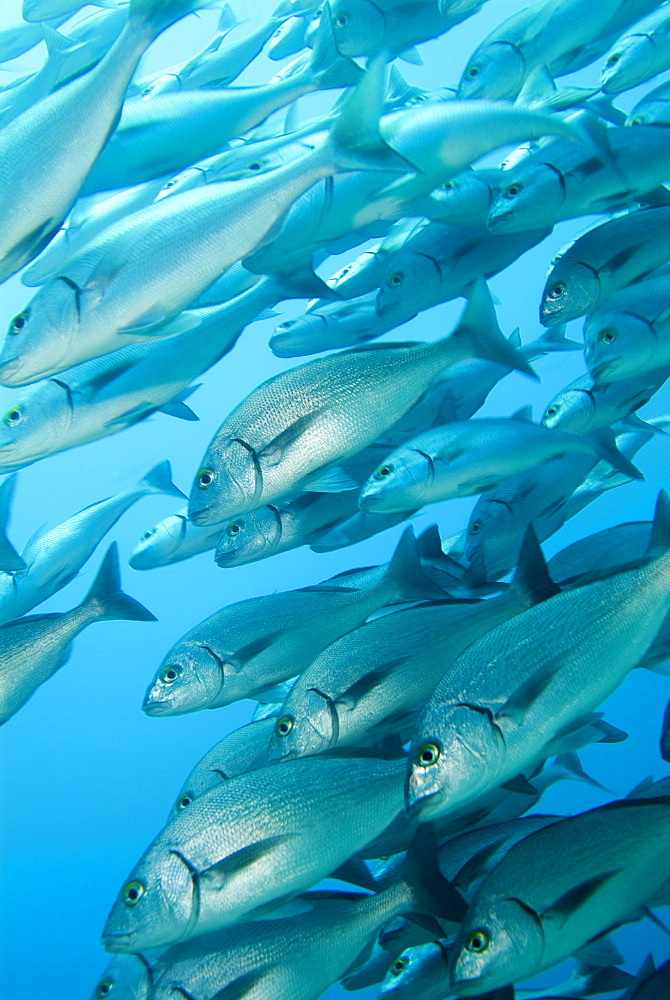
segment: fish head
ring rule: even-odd
[[[500,190],[494,201],[487,220],[487,227],[494,233],[530,230],[553,225],[560,216],[565,196],[565,188],[561,172],[548,163],[539,163],[531,165],[527,164],[515,170],[501,171]]]
[[[393,255],[385,272],[375,303],[376,314],[383,318],[400,320],[404,317],[410,317],[438,301],[443,279],[442,270],[438,261],[430,255],[402,250]]]
[[[49,379],[21,394],[0,419],[0,472],[8,472],[22,467],[61,449],[72,421],[73,409],[70,391],[66,384],[54,379]]]
[[[115,956],[111,961],[91,994],[91,1000],[125,1000],[149,1000],[152,990],[151,968],[143,956],[136,954],[120,955]]]
[[[187,529],[187,518],[184,511],[167,517],[158,524],[144,532],[131,554],[129,564],[133,569],[144,570],[170,564],[180,547]]]
[[[559,259],[554,265],[543,290],[540,311],[540,319],[543,325],[548,326],[569,321],[592,311],[601,299],[601,283],[598,271],[587,264],[581,262],[565,264]]]
[[[602,385],[636,375],[653,368],[657,342],[653,325],[642,317],[626,312],[613,310],[594,313],[588,318],[584,328],[585,358],[588,369],[595,382]]]
[[[526,978],[532,974],[540,962],[544,948],[544,939],[540,917],[519,899],[497,895],[475,901],[469,911],[453,946],[450,976],[451,986],[459,996],[478,995]]]
[[[171,850],[163,835],[154,842],[134,869],[121,889],[109,913],[102,934],[102,943],[107,951],[116,954],[169,945],[189,935],[198,914],[198,889],[197,874],[187,860],[178,850]],[[168,824],[167,830],[180,821],[181,817]]]
[[[478,48],[464,70],[457,91],[457,99],[479,99],[498,100],[516,97],[520,91],[526,75],[526,61],[521,51],[512,42],[492,42]]]
[[[474,219],[486,219],[495,193],[490,182],[493,178],[493,171],[487,171],[485,179],[481,172],[469,169],[447,180],[431,192],[430,198],[436,207],[435,218],[440,220],[463,225],[473,224]]]
[[[386,21],[383,11],[368,0],[331,0],[332,22],[336,46],[341,55],[351,57],[374,55],[383,47],[386,33]]]
[[[346,264],[326,281],[329,286],[344,298],[349,299],[357,297],[370,291],[370,272],[376,270],[378,262],[378,255],[375,250],[365,251],[352,261]]]
[[[604,94],[616,95],[636,86],[647,78],[647,68],[658,61],[658,51],[653,39],[644,33],[632,34],[617,42],[607,55],[601,75],[601,88]]]
[[[7,386],[21,386],[47,377],[68,367],[66,361],[68,352],[79,327],[79,306],[80,292],[72,282],[63,278],[54,278],[41,287],[26,309],[11,320],[0,356],[0,383]]]
[[[483,496],[478,501],[472,513],[467,529],[465,543],[465,554],[468,561],[481,567],[487,578],[494,579],[495,554],[504,550],[519,538],[519,521],[516,516],[514,505],[500,499]]]
[[[326,349],[330,344],[324,342],[328,335],[330,327],[329,321],[327,317],[318,312],[306,313],[294,319],[285,320],[276,327],[270,339],[269,344],[272,351],[277,357],[284,358],[300,356]]]
[[[596,404],[593,395],[588,389],[569,388],[556,395],[545,410],[541,422],[547,428],[559,428],[563,431],[575,434],[583,434],[588,433],[596,416]]]
[[[298,49],[302,47],[306,26],[305,16],[294,16],[289,18],[277,27],[268,44],[268,56],[274,60],[280,60],[295,54]]]
[[[278,508],[269,505],[249,512],[245,515],[234,519],[225,524],[218,540],[214,557],[217,564],[222,568],[243,565],[270,556],[282,539],[282,516]]]
[[[625,125],[645,125],[670,124],[670,95],[667,91],[667,83],[647,95],[633,108],[626,120]]]
[[[406,810],[409,815],[424,822],[457,809],[497,784],[496,779],[504,754],[504,739],[493,715],[488,709],[469,704],[442,702],[438,699],[432,699],[426,707],[413,736],[408,756],[405,792]]]
[[[258,505],[259,495],[262,489],[262,476],[257,455],[253,447],[243,440],[217,434],[205,454],[201,467],[195,477],[189,499],[188,516],[193,523],[199,526],[214,524],[246,512]]]
[[[147,689],[142,709],[149,716],[179,715],[207,708],[222,692],[225,681],[225,659],[204,642],[186,639],[177,643],[166,656]]]
[[[317,688],[312,688],[305,690],[293,690],[289,698],[281,710],[275,725],[268,752],[268,761],[291,759],[321,752],[329,749],[338,735],[337,707],[331,699]]]
[[[206,183],[206,173],[202,168],[196,167],[190,167],[171,178],[165,183],[156,196],[155,201],[161,200],[165,198],[200,186]]]
[[[374,471],[363,486],[359,495],[359,507],[366,513],[393,513],[416,509],[421,506],[428,494],[434,478],[434,464],[430,455],[411,446],[406,446],[392,453],[387,460]]]
[[[437,940],[406,949],[391,963],[381,985],[380,997],[392,997],[396,1000],[412,1000],[416,997],[441,997],[447,994],[449,985],[448,949]]]

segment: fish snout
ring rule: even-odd
[[[21,361],[19,357],[15,357],[4,362],[0,363],[0,383],[4,385],[12,387],[22,385],[21,381],[15,379],[16,374],[20,371],[21,365]]]
[[[109,932],[105,929],[101,937],[101,942],[105,950],[110,953],[124,953],[129,952],[132,948],[134,935],[130,933],[119,933]]]

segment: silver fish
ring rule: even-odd
[[[198,528],[189,521],[187,515],[187,506],[176,513],[168,516],[144,533],[134,548],[129,558],[129,565],[136,570],[146,570],[168,565],[187,559],[206,551],[210,551],[216,546],[221,530],[220,524],[213,529],[207,528]]]
[[[635,416],[635,411],[648,402],[670,375],[670,366],[604,385],[596,384],[589,374],[581,376],[556,395],[547,406],[541,420],[542,425],[551,428],[559,428],[569,433],[584,434],[621,422],[644,429],[646,425],[640,418]],[[649,425],[653,433],[657,430],[653,425]]]
[[[670,52],[669,13],[665,5],[661,6],[636,23],[620,37],[607,53],[601,75],[601,86],[603,93],[614,95],[637,86],[664,71],[670,66]]]
[[[80,632],[94,622],[108,620],[155,621],[155,617],[140,604],[122,592],[120,586],[116,543],[112,543],[91,588],[80,605],[67,612],[24,617],[0,626],[0,724],[4,723],[21,708],[41,684],[47,681],[68,659],[73,641]]]

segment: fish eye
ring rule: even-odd
[[[631,119],[631,124],[634,125],[638,125],[643,124],[643,122],[642,118],[636,116],[635,118]]]
[[[458,186],[455,182],[450,180],[445,182],[442,186],[442,190],[449,191],[453,190]]]
[[[554,285],[548,292],[548,297],[554,300],[560,298],[564,294],[566,289],[564,284],[559,282]]]
[[[186,793],[178,798],[176,806],[177,805],[178,810],[182,810],[186,808],[192,804],[193,800],[192,796],[188,793]]]
[[[404,280],[404,273],[400,271],[391,273],[387,279],[387,283],[389,287],[397,287],[401,285]]]
[[[503,197],[508,199],[512,199],[519,195],[523,189],[523,185],[517,182],[510,185],[503,191]]]
[[[169,189],[173,187],[177,184],[177,178],[173,178],[164,184],[164,189]]]
[[[147,530],[142,536],[141,540],[147,540],[151,538],[156,532],[156,528],[154,526],[154,528]]]
[[[22,421],[24,415],[22,407],[18,406],[14,406],[7,411],[3,417],[3,421],[6,425],[11,427],[16,426]]]
[[[122,891],[122,900],[127,907],[133,907],[138,903],[146,891],[145,885],[138,881],[132,881],[126,885]]]
[[[391,474],[393,470],[393,466],[389,465],[383,465],[376,470],[373,475],[376,480],[381,480],[387,477]]]
[[[550,416],[556,415],[559,409],[557,405],[552,405],[547,408],[545,415]]]
[[[606,328],[601,330],[599,334],[599,339],[602,344],[606,345],[610,345],[615,341],[617,337],[617,333],[616,329],[612,328]]]
[[[615,52],[608,58],[606,62],[606,66],[613,66],[619,61],[621,57],[620,53]]]
[[[244,528],[244,522],[236,520],[229,523],[225,530],[228,536],[233,537],[239,534]]]
[[[282,323],[278,324],[278,329],[288,329],[294,325],[296,321],[290,320],[286,320],[288,321],[283,321]]]
[[[334,20],[335,27],[342,28],[346,27],[350,22],[349,15],[342,13],[337,16]]]
[[[294,719],[288,715],[280,718],[277,722],[275,728],[275,732],[277,736],[286,737],[292,730],[294,726]]]
[[[467,68],[465,75],[468,79],[476,79],[480,73],[480,66],[477,64],[473,64]]]
[[[466,947],[469,951],[476,953],[480,953],[486,950],[490,943],[490,939],[487,933],[482,930],[477,930],[472,933],[467,940]]]
[[[482,524],[482,520],[475,520],[470,526],[469,530],[470,534],[477,534],[481,530]]]
[[[427,743],[419,748],[417,755],[417,763],[425,768],[433,765],[439,760],[440,754],[440,749],[435,743]]]
[[[161,681],[165,684],[170,685],[176,681],[182,672],[182,668],[178,665],[169,665],[163,669],[160,675]]]
[[[153,87],[151,86],[147,86],[141,93],[140,97],[145,97],[150,95],[153,89]]]
[[[390,969],[391,974],[396,976],[400,975],[409,964],[409,958],[402,956],[396,960],[391,964]]]
[[[29,311],[27,310],[19,314],[12,320],[8,331],[10,335],[18,335],[24,328],[28,319]]]
[[[114,981],[109,977],[102,979],[96,988],[94,996],[97,998],[108,997],[114,986]]]
[[[200,489],[205,490],[211,485],[215,478],[215,474],[213,470],[208,468],[202,468],[198,473],[196,478],[197,484]]]
[[[261,169],[262,165],[260,161],[257,160],[252,162],[249,165],[249,169],[253,171],[257,171]]]

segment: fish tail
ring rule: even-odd
[[[466,308],[457,327],[449,337],[437,342],[436,349],[443,349],[447,355],[453,355],[454,349],[462,351],[461,358],[469,358],[476,357],[495,362],[508,369],[518,370],[533,377],[537,376],[520,351],[515,348],[503,335],[498,325],[492,297],[485,279],[481,278],[475,281],[471,287]]]
[[[146,494],[164,494],[186,499],[185,494],[174,485],[171,478],[171,468],[169,460],[165,460],[154,467],[138,482],[137,488],[142,490]]]
[[[615,436],[611,428],[604,427],[583,436],[591,445],[598,456],[613,466],[616,470],[633,479],[645,479],[644,475],[619,449],[616,443]]]
[[[115,541],[108,549],[94,582],[81,605],[91,610],[97,620],[116,620],[155,621],[156,617],[137,601],[125,594],[121,589],[118,552],[117,545]]]
[[[20,571],[26,568],[26,563],[16,551],[7,537],[6,531],[13,494],[16,483],[16,476],[12,475],[6,478],[0,487],[0,570],[9,573]]]
[[[445,591],[424,575],[414,532],[412,526],[408,526],[402,534],[388,567],[385,579],[391,581],[397,590],[400,597],[409,600],[444,599],[446,595]]]
[[[208,5],[205,0],[131,0],[128,14],[129,20],[135,20],[147,22],[151,25],[154,33],[158,34],[174,23],[197,9]]]
[[[308,71],[316,88],[321,89],[327,89],[353,86],[359,83],[365,72],[351,59],[341,55],[337,48],[334,32],[330,7],[326,3],[320,22],[308,66]]]
[[[424,823],[414,837],[398,874],[398,880],[406,884],[410,893],[410,911],[414,920],[418,913],[448,921],[461,922],[467,909],[467,904],[460,894],[439,870],[437,848],[434,832]]]
[[[333,171],[364,170],[377,170],[416,174],[416,169],[385,142],[379,130],[379,119],[383,105],[386,88],[385,76],[386,56],[384,52],[370,60],[365,74],[355,88],[345,99],[338,115],[330,129],[322,151]]]

